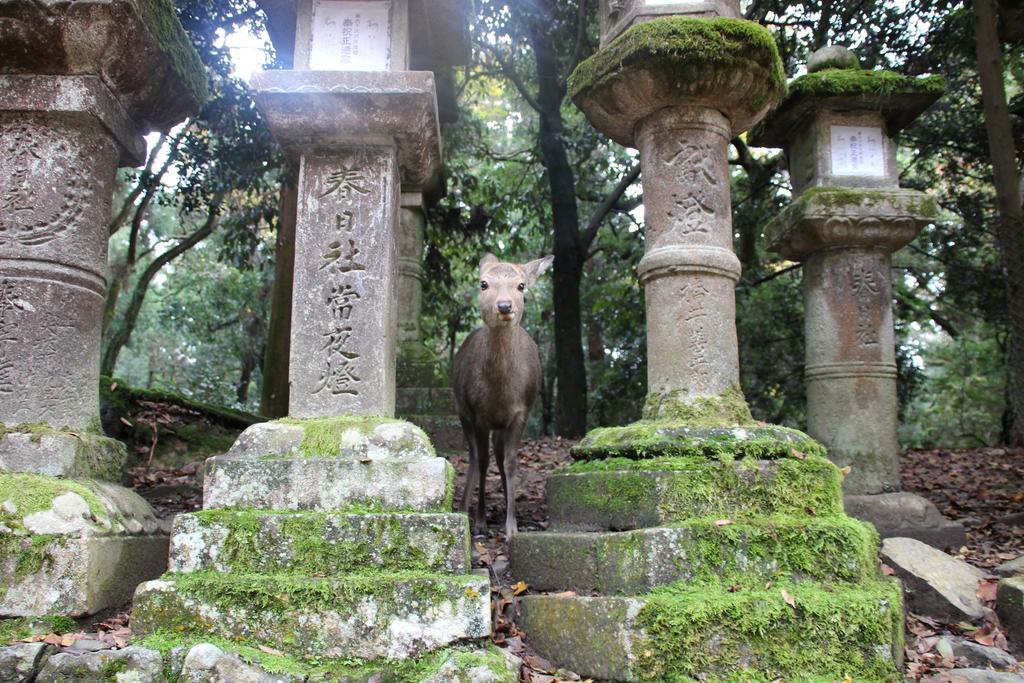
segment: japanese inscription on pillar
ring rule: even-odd
[[[886,172],[882,129],[877,127],[853,126],[841,126],[835,125],[830,127],[831,156],[832,174],[840,176],[884,177]]]
[[[7,401],[13,400],[13,395],[15,391],[15,361],[13,357],[12,348],[18,341],[18,324],[16,318],[18,311],[25,308],[26,303],[19,299],[14,283],[9,280],[0,280],[0,399]]]
[[[667,214],[671,220],[671,229],[685,236],[697,233],[707,234],[711,228],[710,222],[716,217],[716,207],[720,190],[714,162],[717,158],[709,143],[687,143],[679,142],[677,151],[664,162],[676,170],[679,189],[672,193],[673,206]]]
[[[887,295],[884,278],[877,270],[874,262],[866,258],[855,258],[850,265],[850,286],[854,299],[857,313],[855,339],[858,347],[863,348],[877,346],[879,342],[879,332],[876,316],[880,306],[887,305],[889,302],[879,302],[879,298]]]
[[[387,71],[390,67],[390,19],[391,3],[387,1],[314,0],[314,10],[310,68],[323,70],[372,71]]]
[[[709,379],[711,375],[711,369],[708,356],[709,337],[707,327],[708,312],[706,306],[710,291],[700,280],[694,280],[684,285],[680,290],[680,296],[685,305],[683,309],[685,326],[688,336],[688,347],[689,355],[688,366],[691,376],[703,382]]]

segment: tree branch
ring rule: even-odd
[[[641,168],[638,161],[622,178],[614,189],[591,214],[586,227],[580,237],[579,241],[581,258],[585,258],[593,241],[596,237],[598,230],[610,211],[612,211],[624,193],[639,177],[641,173]]]
[[[529,90],[520,76],[513,66],[500,51],[494,46],[484,43],[477,43],[487,51],[491,53],[500,66],[502,72],[513,84],[520,94],[530,107],[534,109],[537,113],[543,115],[543,110],[538,101]]]

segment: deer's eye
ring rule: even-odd
[[[487,290],[489,286],[487,282],[482,280],[480,284],[480,288],[483,292],[483,290]]]
[[[525,291],[526,288],[524,283],[520,283],[518,286],[518,291],[522,292]]]

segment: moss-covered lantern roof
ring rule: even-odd
[[[890,136],[894,135],[907,126],[936,101],[945,92],[945,80],[940,76],[911,77],[884,70],[872,70],[829,68],[801,76],[790,83],[788,96],[750,133],[750,142],[754,145],[779,148],[787,146],[792,131],[801,125],[807,116],[822,110],[849,112],[860,111],[877,111],[883,116]]]
[[[569,80],[570,96],[597,128],[620,144],[633,146],[635,124],[652,113],[669,106],[705,106],[719,110],[731,120],[734,132],[745,130],[781,97],[785,90],[785,76],[774,39],[766,29],[753,22],[728,18],[667,17],[637,24],[578,66]]]

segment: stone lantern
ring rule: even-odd
[[[811,57],[810,73],[794,81],[788,97],[754,134],[751,143],[786,150],[794,192],[794,202],[765,229],[770,249],[786,258],[804,262],[804,280],[808,432],[828,447],[830,460],[852,468],[844,483],[849,514],[874,522],[884,536],[911,536],[937,545],[958,547],[965,540],[963,528],[944,519],[928,500],[900,491],[895,350],[891,301],[891,255],[914,239],[920,229],[938,216],[937,204],[924,193],[900,188],[894,136],[940,97],[944,89],[940,77],[908,78],[891,72],[859,70],[854,56],[835,46]]]
[[[396,279],[399,263],[398,221],[402,192],[429,192],[440,180],[440,135],[433,73],[409,70],[409,1],[301,0],[296,7],[294,69],[262,72],[252,78],[254,97],[277,141],[299,169],[292,312],[289,419],[254,426],[243,433],[228,453],[207,461],[203,512],[178,517],[172,541],[170,575],[138,588],[132,625],[135,635],[171,630],[197,637],[216,636],[280,650],[300,660],[362,660],[370,667],[351,674],[355,680],[387,675],[396,660],[416,659],[453,644],[486,637],[490,631],[489,579],[471,573],[466,515],[451,513],[454,477],[450,463],[437,456],[427,436],[414,425],[395,419]],[[477,665],[472,656],[450,663],[456,670]],[[269,599],[231,599],[256,590]],[[333,661],[332,672],[347,680],[342,662]]]
[[[99,425],[99,378],[102,311],[107,290],[108,225],[117,167],[141,165],[145,158],[144,133],[168,129],[197,111],[207,95],[204,67],[169,4],[124,0],[64,3],[11,0],[3,4],[0,20],[0,507],[0,616],[85,615],[126,601],[138,582],[159,574],[166,560],[167,539],[147,502],[120,486],[126,455],[124,445],[103,435]]]
[[[725,17],[737,18],[741,16],[740,11],[739,0],[692,0],[680,2],[676,0],[600,0],[599,8],[601,32],[600,45],[604,47],[634,25],[646,21],[659,18],[684,16],[708,18]]]
[[[877,576],[877,538],[867,526],[842,514],[841,471],[824,457],[825,449],[804,433],[754,421],[740,387],[734,292],[742,268],[733,251],[729,142],[759,121],[784,94],[785,81],[774,38],[761,26],[734,18],[707,18],[714,13],[653,18],[649,13],[662,4],[687,13],[716,3],[645,3],[624,31],[576,69],[568,84],[573,99],[595,127],[614,141],[640,151],[645,211],[645,253],[637,268],[646,303],[648,394],[640,422],[593,430],[571,451],[575,462],[547,480],[550,531],[518,534],[511,550],[515,575],[543,594],[524,597],[522,625],[533,647],[558,665],[597,680],[739,680],[769,673],[770,678],[895,678],[902,653],[902,615],[900,587]]]

